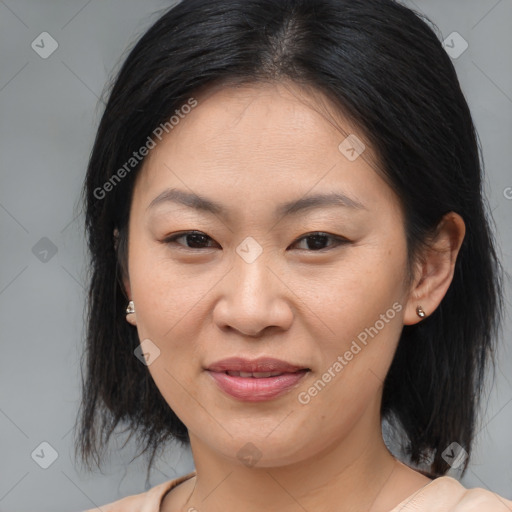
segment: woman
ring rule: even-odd
[[[104,511],[330,510],[371,512],[453,510],[512,510],[512,502],[484,489],[467,489],[446,473],[451,467],[466,469],[471,451],[483,378],[497,335],[501,304],[500,267],[481,192],[482,173],[473,122],[451,62],[434,32],[414,12],[390,0],[188,0],[167,11],[130,52],[115,82],[98,130],[85,184],[88,242],[92,257],[87,344],[87,362],[78,450],[86,462],[98,457],[116,426],[125,422],[153,457],[168,439],[190,444],[196,471],[105,507]],[[402,461],[390,452],[381,434],[384,419],[401,439]]]

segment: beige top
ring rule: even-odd
[[[490,491],[481,488],[467,489],[453,477],[443,476],[435,479],[397,505],[390,512],[512,512],[512,502]],[[102,512],[160,512],[161,503],[165,495],[172,489],[184,481],[196,476],[196,472],[194,471],[188,474],[173,480],[167,481],[153,487],[147,491],[136,495],[129,496],[117,501],[101,507]],[[85,512],[94,512],[98,509],[91,509]]]

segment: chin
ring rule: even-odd
[[[315,450],[313,445],[306,440],[299,442],[290,434],[290,429],[283,430],[280,436],[269,428],[262,428],[253,435],[245,431],[239,435],[233,433],[231,437],[220,439],[210,440],[209,443],[215,451],[219,452],[226,458],[248,468],[277,468],[297,463],[314,454]]]

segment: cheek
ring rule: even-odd
[[[310,270],[306,278],[302,277],[295,283],[294,292],[307,303],[308,307],[324,322],[334,336],[345,338],[349,335],[354,335],[372,325],[396,303],[402,301],[405,266],[405,254],[401,252],[399,247],[395,250],[383,248],[383,242],[367,243],[363,246],[353,247],[342,259],[329,269]],[[398,312],[396,306],[388,316],[394,318]]]
[[[368,247],[367,251],[358,253],[347,265],[339,267],[322,286],[315,285],[314,291],[309,297],[309,306],[317,316],[315,323],[318,327],[316,344],[321,354],[321,367],[315,378],[321,380],[316,387],[323,391],[307,390],[306,401],[316,393],[324,398],[314,398],[311,402],[333,402],[333,410],[342,411],[339,407],[357,407],[349,398],[370,396],[382,385],[394,355],[402,328],[402,312],[404,308],[402,302],[405,256],[397,250],[398,259],[393,251],[372,249]]]
[[[202,275],[196,271],[194,275],[189,275],[165,256],[165,251],[152,242],[144,248],[134,242],[130,256],[130,283],[136,307],[137,317],[137,325],[140,333],[147,337],[154,337],[158,339],[167,339],[185,321],[194,316],[195,310],[194,304],[199,305],[201,297],[205,296],[213,283],[212,279]]]

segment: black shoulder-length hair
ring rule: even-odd
[[[216,86],[285,81],[322,93],[354,124],[378,158],[378,171],[396,193],[403,208],[410,269],[444,214],[453,210],[465,221],[466,233],[456,263],[452,283],[438,308],[418,324],[404,326],[396,352],[384,384],[381,415],[398,435],[401,454],[418,466],[424,463],[432,476],[440,476],[450,470],[442,452],[455,441],[471,454],[487,366],[495,367],[495,343],[500,331],[502,316],[502,271],[491,227],[492,218],[484,196],[483,165],[475,127],[452,63],[432,22],[393,0],[187,0],[165,11],[130,51],[113,82],[91,154],[83,191],[88,245],[91,257],[81,402],[75,430],[75,454],[91,468],[91,461],[101,464],[102,454],[117,426],[123,425],[137,438],[142,453],[151,454],[148,473],[159,447],[168,441],[189,442],[187,429],[162,397],[147,368],[133,354],[140,342],[136,328],[125,321],[127,299],[121,278],[126,268],[127,228],[134,180],[144,161],[140,148],[147,147],[163,127],[170,129],[172,116],[186,111],[183,106],[192,104],[197,92]],[[120,238],[112,239],[116,227]]]

